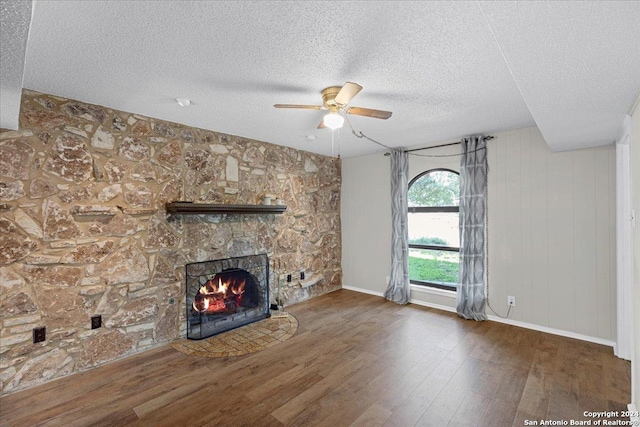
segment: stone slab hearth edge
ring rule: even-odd
[[[271,262],[271,294],[275,296],[276,274],[295,274],[301,270],[324,279],[305,289],[294,282],[280,290],[287,306],[341,287],[340,160],[254,140],[186,126],[26,90],[23,94],[19,131],[0,131],[0,376],[3,394],[30,387],[174,340],[185,335],[184,265],[191,262],[267,252]],[[202,203],[259,204],[266,192],[282,198],[288,207],[284,215],[167,215],[163,204],[177,199]],[[45,343],[32,344],[32,328],[46,325],[47,337]],[[91,315],[103,316],[103,328],[91,330]]]

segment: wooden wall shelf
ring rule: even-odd
[[[223,204],[204,204],[188,202],[170,202],[165,205],[167,213],[174,214],[234,214],[281,214],[288,208],[283,205],[245,205]]]

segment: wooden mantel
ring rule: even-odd
[[[167,213],[174,214],[191,214],[195,215],[200,214],[281,214],[288,208],[284,205],[250,205],[228,204],[206,204],[187,202],[170,202],[165,205]]]

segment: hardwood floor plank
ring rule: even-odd
[[[170,376],[179,377],[186,374],[201,362],[197,357],[176,365],[173,360],[163,365],[143,365],[139,371],[133,367],[127,371],[128,375],[120,376],[113,373],[113,366],[107,364],[104,368],[107,374],[106,378],[96,378],[96,382],[104,385],[98,390],[89,387],[80,394],[77,392],[75,383],[68,387],[68,382],[61,379],[62,386],[58,392],[47,396],[59,403],[54,406],[45,405],[41,410],[36,403],[29,409],[21,411],[22,415],[19,419],[21,425],[31,425],[40,423],[48,419],[56,419],[60,421],[60,425],[68,425],[68,420],[87,419],[90,425],[93,416],[97,421],[110,408],[117,408],[117,403],[125,401],[130,404],[135,404],[146,399],[146,395],[142,393],[146,388],[167,380],[167,376],[163,374],[163,370],[169,369]],[[86,409],[92,407],[98,395],[102,404],[97,410],[90,411],[88,416]],[[109,378],[109,373],[119,380],[110,383],[105,380]],[[91,377],[91,372],[86,372],[82,374]],[[60,401],[59,395],[68,399]]]
[[[447,425],[451,427],[476,427],[483,418],[487,410],[492,399],[482,395],[469,391],[463,398],[462,402],[458,407],[449,423]]]
[[[398,377],[405,373],[408,368],[424,357],[420,352],[420,347],[418,343],[413,343],[415,347],[394,346],[381,353],[376,359],[358,369],[354,374],[348,377],[339,385],[320,399],[307,407],[305,411],[292,420],[293,425],[346,425],[355,420],[369,407],[373,405],[380,394],[384,391],[379,380],[381,372],[387,375]],[[387,369],[391,365],[396,365],[395,369]]]
[[[21,427],[26,425],[77,426],[244,426],[259,427],[379,425],[405,427],[417,425],[452,426],[524,426],[524,420],[539,420],[551,417],[580,419],[582,411],[624,410],[630,399],[630,364],[613,356],[611,348],[493,322],[464,321],[453,313],[412,305],[400,306],[378,297],[342,290],[287,308],[299,321],[299,330],[290,340],[258,353],[233,358],[205,358],[184,355],[167,345],[33,388],[0,397],[0,425]]]
[[[605,354],[601,354],[601,360],[605,382],[605,391],[610,400],[620,403],[629,403],[628,392],[630,388],[630,362]]]
[[[391,414],[391,412],[384,408],[375,404],[366,409],[350,426],[355,427],[371,427],[382,426],[385,421]]]
[[[161,348],[150,350],[146,352],[105,365],[99,368],[104,375],[94,376],[94,370],[82,372],[74,375],[73,387],[69,387],[66,378],[55,380],[37,387],[38,393],[36,394],[21,392],[2,397],[3,407],[0,416],[8,416],[14,419],[19,419],[24,416],[31,415],[36,407],[40,410],[47,410],[70,400],[78,398],[102,387],[112,381],[117,381],[130,375],[132,366],[138,366],[140,371],[150,373],[156,365],[160,369],[167,369],[164,365],[178,359],[179,355],[169,347],[165,346]],[[43,402],[40,393],[45,394],[48,398]]]
[[[446,426],[450,421],[460,406],[464,403],[465,397],[477,379],[477,376],[484,366],[485,362],[474,359],[469,357],[459,368],[453,376],[430,405],[416,424],[418,426]]]
[[[500,399],[492,399],[488,406],[484,415],[481,419],[476,417],[478,427],[485,427],[508,426],[512,425],[512,424],[517,412],[517,402],[511,401],[507,401]]]
[[[331,374],[271,413],[277,419],[285,424],[289,422],[302,412],[307,410],[309,406],[328,393],[335,388],[349,375],[365,364],[366,364],[377,357],[368,353],[364,353],[353,359],[342,363],[335,367]]]
[[[512,424],[512,427],[521,427],[525,426],[525,422],[528,421],[534,421],[538,422],[541,418],[537,416],[526,412],[521,410],[517,410],[515,418]],[[530,425],[536,425],[534,424],[527,424]]]
[[[255,402],[258,402],[268,414],[285,404],[303,392],[313,387],[324,378],[318,374],[311,372],[312,373],[307,373],[291,382],[284,384],[277,388],[273,389],[271,394],[260,398],[260,400],[251,399]]]
[[[497,393],[504,379],[506,372],[504,367],[491,362],[487,362],[478,376],[475,382],[471,387],[471,391],[475,393],[492,399]]]
[[[526,384],[529,373],[528,369],[515,368],[511,366],[507,366],[504,370],[504,374],[503,379],[494,397],[496,399],[508,402],[513,402],[517,404],[519,403]]]
[[[114,410],[109,408],[100,409],[99,411],[95,411],[92,407],[85,407],[83,415],[78,417],[74,416],[73,421],[69,421],[65,415],[48,420],[41,425],[46,426],[68,426],[73,425],[74,427],[89,426],[93,427],[97,426],[106,427],[120,427],[132,421],[137,420],[137,416],[132,409],[127,408],[125,409]]]
[[[580,415],[577,396],[573,391],[568,391],[561,388],[555,388],[555,387],[550,390],[549,397],[549,404],[546,418],[553,420],[566,420],[577,419]]]
[[[228,417],[243,408],[237,406],[238,402],[243,401],[242,397],[246,390],[265,382],[268,378],[281,374],[296,365],[291,361],[286,359],[280,359],[276,362],[265,365],[261,365],[253,359],[248,358],[237,365],[226,370],[217,369],[209,366],[212,373],[201,382],[202,387],[191,394],[183,397],[147,415],[144,419],[150,424],[160,422],[176,413],[190,414],[189,418],[191,422],[205,424],[224,415]],[[202,396],[214,403],[206,406],[206,410],[202,410],[203,406]],[[219,405],[215,402],[225,402]]]
[[[394,412],[384,425],[398,427],[415,425],[422,415],[455,373],[461,363],[459,361],[446,359],[446,353],[442,358],[441,362],[433,366],[431,373],[416,385],[412,378],[408,378],[407,386],[403,386],[404,382],[399,382],[398,387],[393,389],[391,393],[387,393],[378,401],[382,406]],[[446,351],[438,348],[435,350],[442,353]],[[441,354],[437,353],[433,357],[437,357]]]
[[[150,396],[141,404],[133,407],[134,413],[140,418],[161,408],[183,397],[191,394],[202,387],[198,380],[209,375],[211,371],[206,367],[202,367],[186,375],[180,377],[175,381],[165,382],[149,390],[148,395]]]
[[[553,376],[555,369],[557,352],[557,348],[550,345],[546,345],[537,350],[521,398],[518,410],[532,415],[540,419],[544,419],[547,414],[549,405],[550,391],[553,381]]]
[[[301,377],[310,374],[307,368],[301,365],[295,365],[293,368],[285,372],[250,390],[246,394],[246,396],[256,402],[260,402],[270,396],[274,394],[276,390],[280,390],[284,388]],[[318,375],[319,379],[323,377]]]

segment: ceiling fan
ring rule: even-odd
[[[362,86],[352,82],[346,82],[343,87],[335,86],[324,88],[321,93],[323,102],[322,106],[312,105],[280,104],[274,104],[275,108],[314,109],[315,110],[329,110],[329,113],[324,116],[317,129],[328,128],[333,129],[342,128],[345,119],[339,114],[340,110],[347,114],[351,114],[381,119],[387,119],[392,116],[392,112],[358,107],[347,107],[348,103],[362,90]]]

